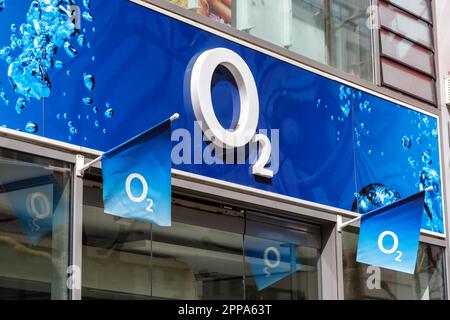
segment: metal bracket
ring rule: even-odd
[[[78,154],[76,157],[76,176],[79,177],[83,177],[84,175],[84,171],[86,170],[102,159],[102,155],[89,162],[85,164],[84,162],[86,158],[82,155]],[[171,122],[172,122],[178,119],[179,119],[180,115],[177,113],[175,113],[169,118]]]
[[[86,170],[92,166],[96,163],[100,161],[101,161],[102,156],[99,157],[91,161],[86,164],[84,162],[85,157],[83,155],[79,155],[79,153],[76,157],[76,176],[79,177],[83,177],[84,175],[84,171]]]
[[[362,216],[357,217],[344,223],[342,217],[343,216],[338,215],[337,218],[337,229],[339,233],[341,233],[343,228],[344,228],[360,220]]]
[[[76,176],[78,177],[82,177],[84,176],[84,172],[85,171],[81,170],[84,165],[84,156],[79,154],[77,154],[76,157]]]

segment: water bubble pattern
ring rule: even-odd
[[[14,93],[18,95],[14,100],[13,105],[17,114],[23,116],[27,105],[32,99],[41,100],[52,96],[53,88],[51,74],[51,69],[65,69],[68,64],[79,55],[79,50],[88,50],[91,46],[87,39],[86,28],[83,28],[84,32],[76,29],[75,20],[71,15],[70,7],[78,3],[74,0],[32,0],[24,21],[20,24],[11,24],[10,28],[11,32],[9,44],[0,48],[0,57],[7,65],[7,74]],[[80,111],[85,104],[91,106],[94,101],[92,94],[96,84],[94,75],[90,73],[83,73],[83,84],[91,95],[80,96]],[[80,5],[83,10],[82,19],[91,25],[90,31],[95,32],[94,18],[90,11],[91,5],[89,0],[79,0]],[[9,107],[10,101],[2,87],[0,87],[0,101]],[[112,118],[113,111],[106,107],[101,111],[108,119]],[[78,131],[74,126],[68,126],[70,135],[76,135]],[[68,120],[68,113],[59,113],[56,118]],[[6,0],[0,0],[0,12],[6,8]],[[36,131],[26,129],[29,123],[36,123],[30,120],[26,125],[25,132],[36,133],[38,129],[36,124]],[[66,68],[65,73],[67,77],[72,76],[72,71]],[[92,114],[98,114],[99,110],[91,109]],[[91,64],[96,59],[91,55]],[[62,96],[66,97],[67,93],[63,90]],[[91,119],[87,115],[86,119]]]
[[[355,194],[355,199],[352,206],[352,211],[358,212],[364,214],[372,211],[395,202],[401,199],[400,194],[395,190],[385,185],[377,183],[378,184],[372,184],[365,187],[358,193]]]
[[[31,133],[36,133],[38,130],[38,125],[36,123],[29,121],[26,125],[25,130],[26,132]]]
[[[439,164],[433,159],[439,159],[438,139],[439,133],[436,121],[430,117],[414,110],[408,110],[410,124],[400,136],[388,143],[384,151],[380,145],[386,145],[379,142],[384,132],[380,127],[372,127],[379,112],[386,112],[373,103],[378,100],[368,100],[366,94],[353,88],[341,85],[337,93],[338,97],[336,109],[340,112],[333,114],[329,117],[331,125],[335,126],[336,133],[343,131],[335,125],[343,120],[352,122],[352,128],[354,151],[358,157],[376,163],[385,163],[385,161],[393,161],[391,169],[393,174],[398,175],[396,182],[400,185],[402,190],[409,190],[405,197],[424,189],[431,185],[435,188],[433,192],[427,193],[424,208],[423,228],[436,232],[443,232],[442,217],[442,200],[440,186]],[[359,186],[355,194],[352,210],[363,214],[402,199],[402,197],[395,187],[381,181],[374,180],[366,185]],[[398,135],[397,131],[393,129],[392,134]],[[402,106],[396,105],[392,108],[403,108]],[[404,156],[398,157],[397,151]],[[321,101],[322,106],[326,101]]]
[[[64,47],[65,51],[72,56],[76,54],[76,49],[72,47],[69,41],[74,35],[76,31],[75,26],[69,15],[69,7],[73,5],[73,1],[65,0],[35,0],[31,2],[26,18],[26,22],[21,24],[17,31],[17,27],[10,27],[13,33],[10,38],[10,45],[1,49],[0,58],[8,64],[8,76],[15,93],[20,95],[27,99],[35,98],[39,100],[50,97],[52,86],[51,81],[48,75],[49,69],[55,67],[54,59],[58,48]],[[14,51],[21,51],[14,54],[13,56]],[[56,67],[61,66],[57,63]]]

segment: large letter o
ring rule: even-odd
[[[250,69],[243,59],[237,54],[229,49],[221,48],[218,48],[206,51],[197,58],[192,71],[190,87],[191,93],[191,99],[195,115],[198,121],[202,122],[205,136],[218,147],[235,148],[242,147],[249,143],[256,133],[259,117],[259,99],[255,81]],[[211,84],[214,72],[219,65],[226,67],[234,77],[239,91],[240,99],[240,114],[238,122],[234,130],[227,130],[221,125],[216,116],[212,102],[211,95]]]
[[[392,254],[397,251],[399,244],[399,240],[397,236],[394,232],[390,231],[383,231],[378,238],[378,246],[381,252],[382,252],[385,254]],[[390,236],[393,240],[393,244],[391,249],[386,249],[383,244],[383,241],[386,236]]]
[[[280,265],[281,261],[281,257],[280,253],[278,249],[274,247],[268,247],[264,252],[264,259],[265,265],[269,268],[273,269],[278,267]],[[272,252],[275,256],[275,260],[271,260],[268,255]]]
[[[40,220],[46,219],[50,214],[51,209],[49,201],[45,194],[41,192],[34,192],[36,193],[29,194],[26,200],[26,205],[29,212],[35,219]],[[35,204],[40,201],[41,207],[37,208],[39,207]]]
[[[148,192],[148,185],[145,179],[142,175],[135,173],[128,175],[125,185],[126,187],[126,192],[131,201],[138,203],[139,203],[145,200],[147,196]],[[141,195],[138,197],[136,197],[132,194],[131,189],[131,182],[135,179],[137,179],[141,182],[142,186],[142,190],[143,188]]]

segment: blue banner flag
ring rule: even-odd
[[[140,134],[118,146],[106,152],[102,156],[103,196],[105,213],[135,220],[152,223],[162,226],[171,226],[171,120],[169,119]]]
[[[407,273],[414,274],[419,243],[421,225],[426,191],[421,192],[392,204],[366,214],[361,217],[361,225],[358,245],[357,258],[357,262],[363,263],[384,268]]]
[[[260,291],[266,288],[301,269],[301,265],[295,249],[295,245],[293,244],[270,240],[251,237],[247,236],[245,241],[246,255],[246,261],[250,268],[256,284],[258,291]]]

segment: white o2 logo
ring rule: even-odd
[[[44,193],[40,192],[35,192],[29,194],[26,198],[25,203],[26,201],[26,207],[28,212],[32,218],[30,225],[33,231],[39,231],[41,227],[36,222],[40,220],[43,220],[50,216],[51,212],[51,208],[50,201]]]
[[[269,139],[264,135],[260,134],[256,134],[259,118],[259,99],[256,84],[250,68],[240,56],[231,50],[223,48],[216,48],[202,53],[195,62],[192,71],[190,87],[191,99],[195,115],[198,121],[204,124],[204,133],[208,140],[220,148],[224,147],[229,149],[243,147],[252,142],[259,143],[261,150],[262,150],[258,159],[252,169],[253,174],[269,178],[273,178],[273,171],[265,168],[269,161],[271,153],[271,144]],[[235,79],[239,92],[241,108],[239,118],[235,127],[233,130],[227,130],[221,125],[216,116],[212,102],[211,93],[211,83],[215,70],[220,66],[227,68]]]
[[[402,252],[397,250],[399,246],[399,241],[398,237],[394,232],[390,231],[384,231],[379,235],[378,240],[378,246],[379,250],[385,254],[390,255],[394,253],[397,253],[397,258],[396,256],[395,261],[401,262]],[[387,236],[388,237],[392,238],[393,242],[392,247],[388,249],[384,246],[384,240]]]
[[[148,194],[148,184],[145,178],[140,174],[136,173],[131,173],[127,178],[125,183],[125,187],[128,198],[132,201],[136,203],[143,203],[141,202],[146,201],[150,204],[146,207],[146,211],[153,213],[153,207],[154,203],[152,199],[151,198],[147,198]],[[140,195],[137,196],[132,193],[131,189],[131,185],[133,181],[134,180],[138,180],[142,187],[142,191]]]
[[[26,199],[26,206],[28,211],[35,220],[41,220],[45,219],[49,216],[51,212],[51,208],[50,203],[46,195],[40,192],[35,192],[28,195]]]
[[[268,278],[271,274],[269,270],[269,269],[273,269],[278,268],[281,262],[281,255],[279,251],[276,247],[271,246],[267,248],[264,252],[264,263],[265,265],[264,272]],[[276,258],[272,259],[268,256],[272,253],[275,257]]]

